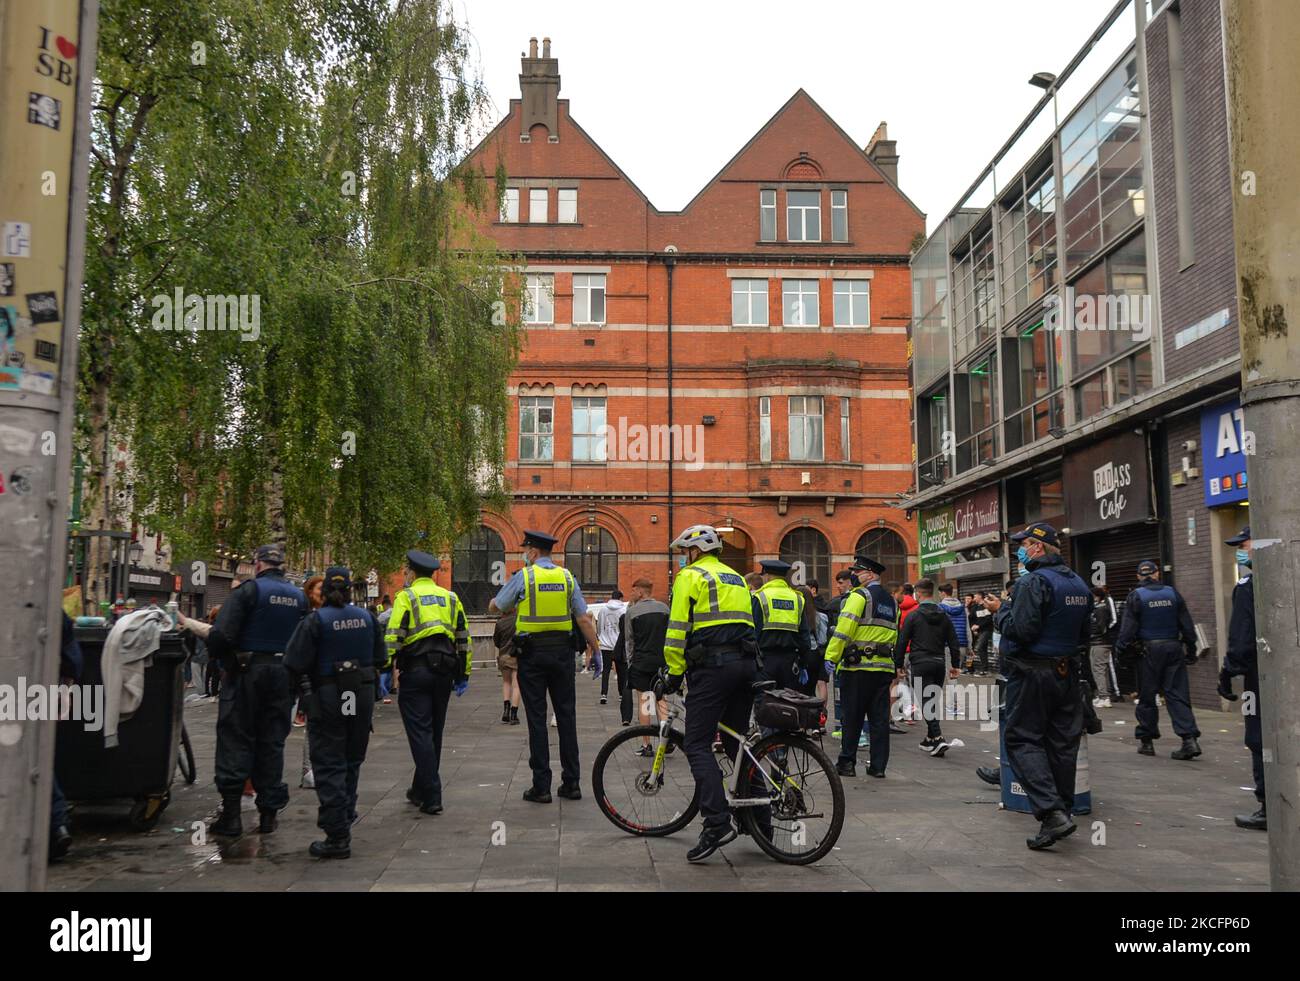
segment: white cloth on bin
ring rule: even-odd
[[[156,606],[126,614],[115,623],[106,640],[101,658],[101,668],[105,707],[104,738],[106,747],[111,748],[119,745],[118,732],[119,722],[128,719],[138,710],[143,696],[144,674],[151,657],[159,649],[162,632],[171,628],[171,617]]]

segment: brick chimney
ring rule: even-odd
[[[560,82],[557,59],[551,57],[550,38],[543,39],[542,57],[538,57],[538,43],[535,37],[530,39],[528,56],[523,57],[520,77],[521,97],[520,139],[527,142],[532,127],[539,124],[547,127],[549,142],[558,142],[558,97]]]
[[[896,142],[888,139],[887,128],[887,123],[882,120],[865,149],[868,156],[885,175],[894,183],[898,184],[898,165],[899,157],[896,150]]]

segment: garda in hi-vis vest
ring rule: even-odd
[[[516,632],[522,634],[537,634],[551,632],[569,632],[574,624],[571,609],[572,599],[575,589],[571,573],[563,567],[532,564],[523,569],[524,584],[523,593],[518,604]]]
[[[683,674],[686,668],[685,652],[688,634],[697,629],[733,624],[753,625],[751,596],[743,578],[711,553],[703,553],[699,559],[683,568],[674,580],[668,626],[665,637],[664,655],[670,674]]]
[[[758,600],[763,619],[762,631],[772,630],[798,633],[800,629],[804,611],[805,596],[791,587],[784,579],[771,579],[753,594]]]
[[[827,646],[826,659],[835,665],[838,671],[861,670],[894,672],[893,648],[898,638],[898,607],[892,596],[876,581],[864,586],[857,586],[849,592],[843,602],[833,634]],[[861,649],[861,659],[857,665],[843,664],[844,655],[851,649]]]
[[[424,638],[445,636],[456,653],[464,653],[468,666],[469,654],[468,632],[465,625],[463,610],[457,594],[440,586],[429,577],[419,577],[396,597],[387,625],[385,643],[390,658],[402,648],[409,646]]]

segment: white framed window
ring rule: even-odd
[[[604,463],[607,458],[606,433],[606,397],[573,397],[573,446],[572,461],[577,462],[587,462]]]
[[[732,279],[733,326],[768,326],[768,281],[764,279],[738,279]]]
[[[776,241],[777,208],[776,203],[776,189],[761,189],[760,194],[760,241]]]
[[[557,213],[557,222],[562,223],[577,223],[577,188],[562,188],[558,190]]]
[[[548,221],[548,190],[544,188],[531,188],[529,195],[529,223],[544,223]]]
[[[606,316],[606,278],[604,274],[574,274],[573,279],[573,324],[604,324]]]
[[[821,461],[824,457],[824,440],[823,399],[819,396],[790,396],[789,401],[789,459],[796,461]]]
[[[771,451],[771,399],[767,396],[759,397],[759,457],[761,462],[770,462],[772,458]]]
[[[834,327],[868,327],[870,323],[870,305],[869,280],[836,280],[833,287]]]
[[[500,214],[500,221],[504,223],[513,223],[519,221],[519,188],[506,188]]]
[[[850,439],[850,399],[846,397],[840,397],[840,432],[842,452],[842,460],[847,461],[851,460]]]
[[[553,396],[521,396],[519,400],[520,414],[519,457],[520,461],[549,462],[553,459],[554,420],[553,415]]]
[[[820,211],[821,192],[817,190],[787,190],[787,241],[821,242]]]
[[[554,274],[528,274],[526,280],[524,324],[554,324]]]
[[[832,242],[848,242],[847,189],[831,190],[832,234]]]
[[[788,326],[819,326],[819,280],[783,279],[783,325]]]

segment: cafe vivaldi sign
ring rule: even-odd
[[[1067,521],[1072,535],[1104,530],[1146,520],[1151,514],[1150,472],[1148,462],[1147,440],[1144,433],[1127,432],[1066,457],[1063,469]]]

